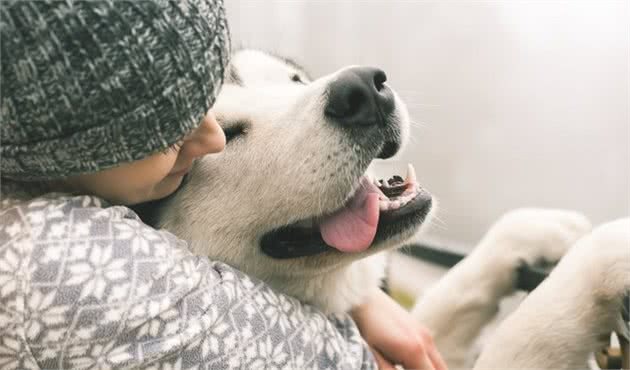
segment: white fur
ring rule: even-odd
[[[412,313],[434,333],[434,338],[450,368],[459,369],[472,367],[475,355],[473,346],[482,330],[497,314],[501,299],[514,292],[517,268],[523,263],[534,265],[538,261],[556,262],[581,237],[590,231],[591,226],[587,219],[578,213],[558,210],[532,209],[521,209],[507,213],[493,225],[479,244],[467,258],[454,267],[417,302]]]
[[[628,328],[621,318],[622,296],[630,287],[630,219],[626,218],[602,225],[579,240],[542,284],[526,298],[514,313],[503,322],[489,340],[474,368],[481,369],[496,368],[508,364],[510,368],[529,369],[570,369],[585,368],[588,354],[605,347],[612,330],[628,336]]]
[[[230,143],[222,154],[207,156],[197,163],[186,186],[165,203],[159,214],[159,224],[189,242],[193,251],[230,264],[265,281],[278,290],[330,312],[346,311],[363,301],[377,286],[384,273],[384,257],[382,251],[399,246],[419,230],[417,225],[362,253],[351,254],[329,253],[291,260],[276,260],[261,253],[258,242],[264,233],[281,226],[336,210],[356,187],[356,182],[370,163],[364,156],[370,141],[358,143],[348,139],[341,130],[328,123],[322,113],[328,84],[336,78],[340,71],[302,85],[290,81],[294,73],[307,80],[304,71],[259,51],[246,50],[236,53],[232,62],[246,86],[226,84],[213,108],[222,125],[227,128],[240,121],[248,121],[247,135]],[[469,257],[453,268],[418,302],[412,313],[432,331],[437,345],[451,369],[471,368],[475,359],[474,344],[481,331],[494,317],[501,299],[514,291],[517,268],[523,263],[533,264],[540,260],[555,262],[571,249],[551,275],[500,327],[483,349],[477,368],[583,368],[587,353],[597,348],[600,335],[619,329],[619,300],[624,290],[628,288],[630,228],[628,220],[607,224],[590,233],[591,225],[585,217],[575,212],[538,209],[523,209],[509,213],[496,222]],[[402,101],[396,96],[396,114],[403,145],[408,136],[408,114]]]
[[[378,151],[373,144],[382,139],[377,127],[367,127],[360,132],[366,137],[349,136],[344,128],[324,118],[324,107],[328,86],[344,69],[305,84],[290,81],[293,74],[299,74],[303,80],[307,79],[304,73],[279,59],[256,50],[245,50],[235,54],[232,64],[245,85],[225,84],[213,108],[221,125],[227,128],[239,122],[248,122],[249,127],[245,136],[228,143],[224,153],[206,156],[195,164],[189,182],[167,202],[161,212],[158,224],[190,242],[193,251],[230,264],[249,274],[265,281],[278,290],[315,305],[327,312],[344,312],[362,302],[368,294],[378,287],[384,273],[384,256],[377,253],[398,246],[416,233],[420,225],[405,230],[386,241],[372,246],[366,252],[347,254],[328,252],[316,256],[285,260],[273,259],[262,253],[258,241],[267,232],[294,222],[330,213],[340,208],[349,195],[356,189],[359,180]],[[396,104],[394,113],[402,145],[408,136],[408,113],[402,102],[394,92]]]

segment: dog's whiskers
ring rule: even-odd
[[[418,141],[414,134],[410,133],[409,135],[409,139],[412,144],[418,144]]]
[[[427,124],[425,123],[413,121],[409,121],[410,125],[417,128],[423,128],[427,126]]]
[[[432,215],[434,216],[429,220],[430,222],[430,226],[439,228],[440,229],[443,231],[449,230],[448,229],[448,227],[446,223],[436,215]]]
[[[438,108],[443,106],[439,104],[418,103],[406,103],[406,106],[409,108]]]
[[[422,95],[426,95],[429,93],[418,90],[412,89],[401,89],[397,87],[396,89],[396,93],[405,95],[410,94]]]

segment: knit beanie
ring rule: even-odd
[[[171,146],[199,124],[218,93],[229,57],[229,36],[222,0],[150,1],[2,1],[0,2],[1,64],[0,96],[1,100],[0,151],[1,177],[23,180],[44,180],[97,171],[142,158]]]

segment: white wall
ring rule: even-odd
[[[629,50],[630,46],[630,14],[628,1],[329,1],[299,2],[227,0],[227,7],[235,44],[273,50],[302,62],[315,76],[329,73],[347,64],[369,64],[378,66],[386,71],[391,84],[407,102],[414,121],[413,140],[400,159],[414,163],[421,181],[440,201],[439,221],[430,231],[431,236],[467,244],[476,241],[492,221],[507,209],[524,206],[566,207],[583,211],[596,223],[629,214],[630,196]]]

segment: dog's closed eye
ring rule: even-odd
[[[227,125],[223,128],[226,138],[226,143],[230,143],[232,140],[236,139],[245,135],[250,126],[248,122],[244,121],[239,121],[237,122],[231,123]]]

